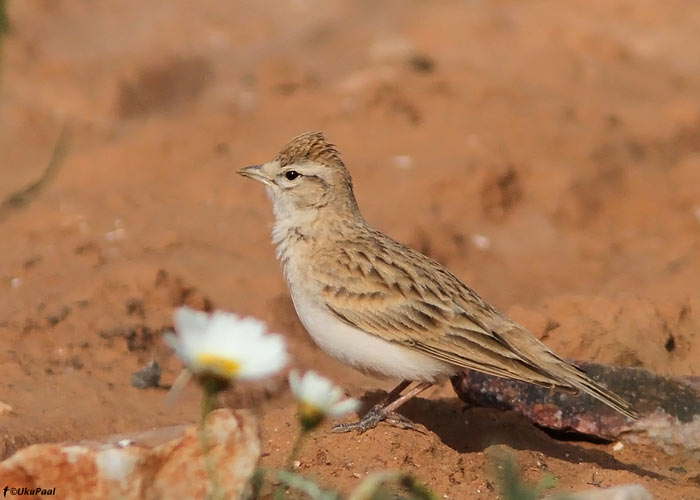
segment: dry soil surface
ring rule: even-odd
[[[700,375],[700,8],[694,0],[659,2],[648,0],[567,2],[471,1],[203,2],[169,1],[9,0],[10,32],[3,42],[0,123],[0,267],[0,400],[12,408],[0,414],[0,456],[32,443],[90,438],[197,420],[200,394],[191,386],[174,407],[165,404],[166,388],[140,390],[131,386],[130,375],[154,358],[163,366],[163,385],[172,384],[182,366],[161,340],[178,304],[224,309],[257,316],[288,337],[296,367],[312,367],[346,386],[351,394],[372,402],[395,382],[366,377],[331,360],[312,344],[296,317],[269,239],[273,213],[262,189],[235,174],[236,168],[270,159],[288,139],[307,130],[322,130],[338,145],[354,177],[357,197],[367,219],[376,227],[444,263],[492,303],[527,326],[562,356],[648,368],[669,375]],[[382,426],[363,435],[335,435],[322,428],[304,444],[299,469],[347,492],[371,471],[397,467],[415,474],[446,499],[497,498],[487,450],[494,446],[511,450],[529,481],[551,471],[561,491],[639,482],[661,499],[700,499],[700,468],[697,457],[669,455],[649,447],[568,440],[551,436],[515,415],[482,408],[465,408],[447,384],[408,404],[403,413],[426,427],[424,434]],[[241,386],[227,394],[222,403],[260,412],[266,465],[283,464],[295,431],[294,405],[282,378],[264,384]]]

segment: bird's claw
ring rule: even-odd
[[[379,422],[386,419],[387,415],[383,411],[383,406],[379,404],[372,407],[359,421],[350,423],[338,424],[333,427],[332,431],[336,433],[343,433],[352,431],[356,431],[361,434],[377,426]]]
[[[404,416],[394,412],[386,413],[382,405],[375,405],[357,422],[338,424],[333,427],[332,431],[336,433],[343,433],[355,431],[361,434],[377,426],[380,422],[384,421],[392,426],[404,429],[411,429],[423,433],[425,433],[421,426],[414,423]]]
[[[396,412],[392,412],[385,416],[384,421],[388,424],[401,429],[409,429],[418,432],[422,434],[427,434],[425,427],[412,421],[406,417]]]

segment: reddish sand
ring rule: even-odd
[[[444,263],[491,302],[525,324],[563,356],[646,367],[662,373],[700,375],[700,53],[697,34],[700,12],[695,1],[481,2],[355,2],[344,0],[319,7],[313,2],[115,2],[9,0],[10,33],[3,44],[0,126],[0,196],[5,199],[42,176],[63,126],[64,150],[54,175],[27,196],[25,205],[5,204],[0,211],[0,400],[14,409],[0,415],[1,457],[31,443],[88,438],[196,420],[199,393],[191,386],[174,408],[165,404],[166,390],[131,388],[130,375],[154,358],[163,366],[163,383],[171,384],[182,366],[160,339],[176,305],[210,306],[258,316],[288,337],[297,367],[312,367],[345,385],[353,396],[375,398],[394,381],[368,378],[329,359],[312,344],[296,318],[268,237],[273,215],[261,188],[234,174],[236,168],[270,159],[289,138],[307,130],[322,130],[338,145],[353,173],[359,203],[370,223]],[[399,468],[413,473],[446,499],[496,498],[486,449],[495,444],[512,451],[528,480],[550,470],[562,491],[639,481],[661,499],[700,499],[700,467],[696,459],[629,444],[616,452],[611,445],[554,439],[516,415],[463,406],[447,384],[406,405],[404,414],[427,427],[426,435],[382,426],[361,436],[317,432],[302,450],[300,470],[347,491],[372,470]],[[282,380],[232,390],[224,403],[261,411],[266,465],[282,464],[294,433],[294,406]]]

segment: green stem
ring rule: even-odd
[[[209,387],[205,388],[204,397],[202,401],[201,414],[201,419],[202,427],[205,427],[207,417],[214,409],[216,401],[216,397],[217,391],[211,390]]]
[[[298,455],[302,445],[304,437],[307,435],[308,431],[302,426],[297,434],[287,459],[285,469],[290,472],[293,470],[294,460]],[[286,491],[289,487],[280,485],[275,489],[274,500],[282,500]]]
[[[218,391],[204,383],[204,396],[202,402],[201,422],[199,428],[199,437],[205,469],[211,486],[211,494],[206,497],[212,499],[224,498],[220,489],[216,477],[216,472],[211,460],[209,453],[210,449],[206,429],[207,416],[213,411],[215,405],[216,397]]]
[[[265,479],[266,470],[262,467],[258,467],[255,471],[252,477],[250,482],[251,486],[250,493],[248,500],[259,500],[262,489]]]
[[[7,15],[7,9],[5,0],[0,0],[0,40],[4,36],[6,32],[9,28],[9,23]]]
[[[294,441],[286,462],[286,467],[285,467],[288,471],[292,471],[294,459],[297,458],[298,455],[302,446],[304,437],[307,435],[307,431],[301,428]]]

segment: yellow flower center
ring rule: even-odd
[[[235,377],[239,372],[241,367],[238,362],[229,358],[220,357],[215,354],[205,353],[201,353],[195,359],[196,363],[208,371],[212,371],[218,374],[224,375],[228,377]]]
[[[316,427],[324,420],[325,416],[324,412],[316,406],[302,401],[299,405],[298,416],[302,425],[305,430],[310,430]]]

